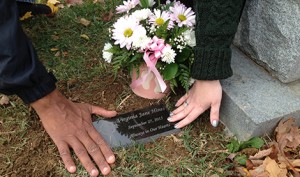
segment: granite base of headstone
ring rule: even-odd
[[[97,130],[103,137],[110,146],[111,148],[122,147],[153,141],[159,137],[168,135],[173,133],[177,133],[181,130],[174,128],[175,123],[170,123],[167,119],[170,114],[169,110],[167,109],[165,105],[154,105],[149,107],[116,116],[117,117],[106,119],[101,119],[93,122],[94,126]]]

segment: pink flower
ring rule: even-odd
[[[128,1],[123,1],[123,5],[120,5],[116,7],[117,14],[118,13],[122,13],[127,12],[134,8],[138,3],[139,5],[139,0],[126,0]]]
[[[196,17],[194,12],[193,12],[191,8],[188,8],[184,5],[179,2],[176,2],[174,5],[174,7],[171,7],[170,10],[173,14],[171,16],[173,21],[177,23],[179,27],[185,26],[192,27],[195,25],[195,17]]]

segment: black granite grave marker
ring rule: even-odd
[[[167,108],[163,105],[155,105],[150,107],[123,114],[110,119],[101,119],[94,122],[93,121],[93,125],[111,147],[127,146],[132,144],[139,143],[143,143],[151,141],[161,136],[166,135],[173,133],[180,132],[180,129],[174,129],[174,124],[167,121],[170,113]]]

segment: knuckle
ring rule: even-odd
[[[73,161],[71,159],[67,159],[66,161],[65,159],[65,164],[71,164]]]
[[[84,165],[88,171],[90,171],[95,168],[95,166],[93,162],[89,161],[84,164]]]
[[[80,137],[85,135],[86,133],[86,131],[82,130],[78,130],[77,133],[79,137],[80,135]]]
[[[99,164],[102,165],[107,166],[108,165],[106,161],[106,159],[105,161],[102,157],[99,161]]]
[[[75,150],[75,153],[78,155],[82,155],[85,151],[83,148],[79,148]]]
[[[96,141],[96,142],[98,145],[99,146],[104,146],[106,144],[104,140],[102,138],[98,138]]]
[[[63,149],[59,150],[59,152],[61,157],[62,157],[66,156],[70,154],[68,150],[66,149]]]
[[[98,146],[94,144],[95,145],[93,145],[88,148],[88,152],[90,153],[94,153],[98,151],[99,151],[99,146]]]

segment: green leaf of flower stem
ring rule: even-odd
[[[149,6],[149,1],[147,0],[140,0],[141,6],[143,8],[148,8]]]
[[[171,89],[173,93],[177,93],[175,91],[176,86],[177,88],[178,86],[176,79],[173,79],[169,80],[170,85],[170,89]]]
[[[176,56],[176,62],[181,63],[188,59],[189,59],[189,58],[191,54],[191,50],[187,48],[184,48],[183,50],[182,48],[182,52],[178,52]]]
[[[264,145],[264,141],[260,138],[258,137],[254,137],[250,139],[247,141],[243,141],[239,143],[236,139],[235,141],[235,139],[230,142],[227,146],[227,149],[232,153],[237,152],[241,150],[246,148],[251,147],[259,149],[260,148]]]
[[[139,61],[143,60],[143,54],[141,53],[137,53],[133,55],[129,61],[129,63],[136,62],[134,61]]]
[[[261,138],[257,137],[254,137],[252,138],[247,141],[241,142],[240,145],[240,150],[243,149],[250,147],[257,148],[257,149],[261,148],[264,144],[264,142]]]
[[[234,158],[234,162],[235,160],[238,164],[246,166],[244,165],[246,165],[247,157],[246,155],[240,155],[238,156],[237,156]]]
[[[190,86],[190,68],[183,64],[179,64],[179,69],[178,76],[176,76],[180,82],[182,87],[183,87],[187,92]]]
[[[166,80],[170,80],[174,78],[175,78],[176,74],[178,71],[178,65],[176,63],[172,63],[167,65],[166,66],[163,71],[163,78]]]
[[[238,141],[234,139],[228,144],[226,145],[228,146],[226,146],[229,152],[232,153],[238,152],[240,148],[240,145]]]
[[[169,33],[167,29],[168,25],[170,20],[168,20],[156,30],[155,35],[160,38],[167,39],[168,33]]]

